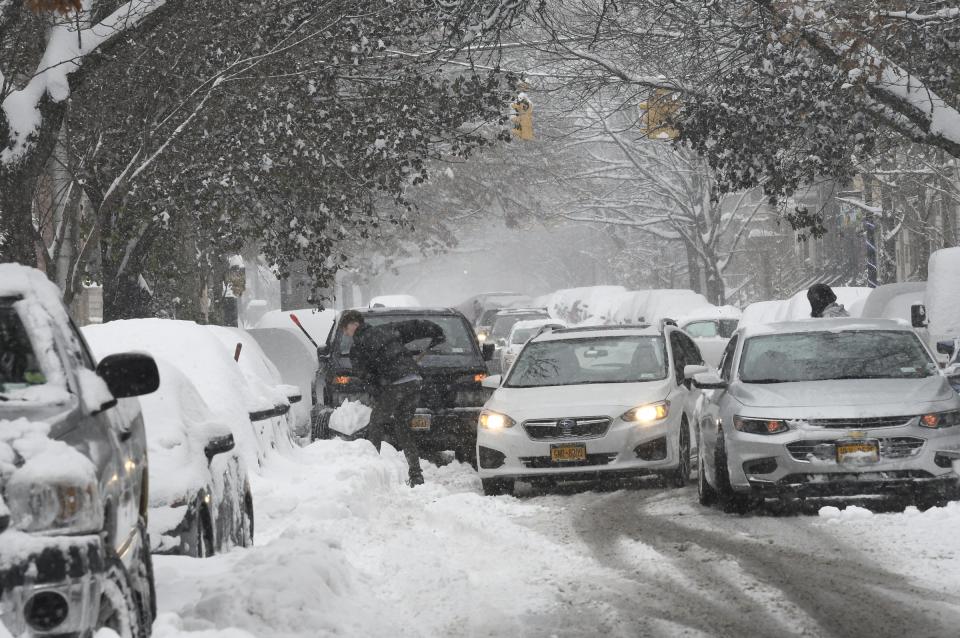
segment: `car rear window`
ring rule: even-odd
[[[475,353],[474,336],[462,317],[451,315],[389,315],[387,316],[365,316],[365,323],[372,327],[387,326],[392,323],[416,319],[430,322],[440,326],[443,331],[446,340],[429,351],[433,355],[461,356]],[[422,339],[407,343],[407,349],[415,353],[421,353],[429,345],[430,339]],[[342,356],[349,356],[351,341],[341,339],[340,346],[340,352]]]

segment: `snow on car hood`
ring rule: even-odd
[[[519,421],[534,418],[571,417],[608,415],[616,418],[627,410],[640,404],[662,400],[668,395],[670,379],[652,382],[568,385],[530,388],[516,388],[502,387],[497,389],[485,406],[488,409],[504,413]]]
[[[936,402],[957,400],[957,395],[952,390],[944,377],[935,375],[924,379],[868,379],[834,380],[765,384],[736,383],[731,389],[733,396],[746,406],[763,407],[861,406],[865,408],[876,406],[883,413],[883,406],[896,406],[906,408],[914,404],[921,406]]]

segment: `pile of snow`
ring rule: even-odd
[[[747,306],[743,311],[740,321],[741,326],[762,324],[809,319],[811,311],[806,289],[797,293],[787,300],[767,301],[756,302]],[[866,300],[872,289],[867,287],[837,287],[832,289],[837,296],[837,303],[843,305],[851,317],[860,317]]]
[[[911,319],[911,306],[925,303],[926,282],[903,282],[883,285],[872,290],[865,300],[860,317],[869,318],[896,319],[905,321],[909,323]]]
[[[397,295],[387,295],[377,296],[371,299],[368,305],[371,308],[381,307],[392,308],[405,308],[420,307],[421,305],[418,299],[411,295],[399,294]]]
[[[711,305],[697,308],[692,312],[674,317],[680,326],[688,322],[700,320],[738,320],[742,317],[742,312],[739,308],[730,305],[718,306]]]
[[[333,430],[342,434],[350,436],[364,428],[369,424],[372,409],[359,401],[352,401],[346,398],[340,407],[335,409],[330,416],[329,427]]]
[[[202,560],[171,556],[154,557],[160,613],[154,627],[154,638],[267,636],[282,638],[328,636],[451,636],[528,635],[534,623],[569,608],[568,592],[589,583],[605,583],[612,573],[598,565],[582,545],[554,539],[525,525],[523,519],[543,508],[510,497],[483,497],[475,471],[459,462],[440,468],[424,462],[426,485],[411,490],[404,483],[408,470],[401,454],[385,443],[380,457],[367,441],[324,440],[267,461],[262,476],[251,477],[257,510],[257,545]]]

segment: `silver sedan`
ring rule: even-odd
[[[909,327],[894,321],[841,319],[805,321],[741,328],[731,339],[721,361],[719,373],[692,374],[695,384],[708,391],[698,430],[700,442],[698,491],[701,504],[721,503],[730,511],[746,511],[761,497],[796,497],[903,492],[916,499],[918,506],[928,507],[956,497],[958,481],[953,462],[960,458],[960,398],[951,388],[926,346]]]

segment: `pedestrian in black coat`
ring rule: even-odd
[[[423,484],[419,453],[411,425],[419,401],[422,379],[417,361],[405,345],[417,340],[430,339],[429,349],[445,340],[442,328],[433,322],[418,319],[394,322],[383,326],[370,326],[365,323],[363,315],[353,309],[343,312],[340,323],[343,333],[353,339],[350,355],[354,373],[366,381],[374,404],[368,428],[368,437],[379,453],[385,427],[390,423],[397,444],[402,448],[408,462],[409,482],[411,486]]]

